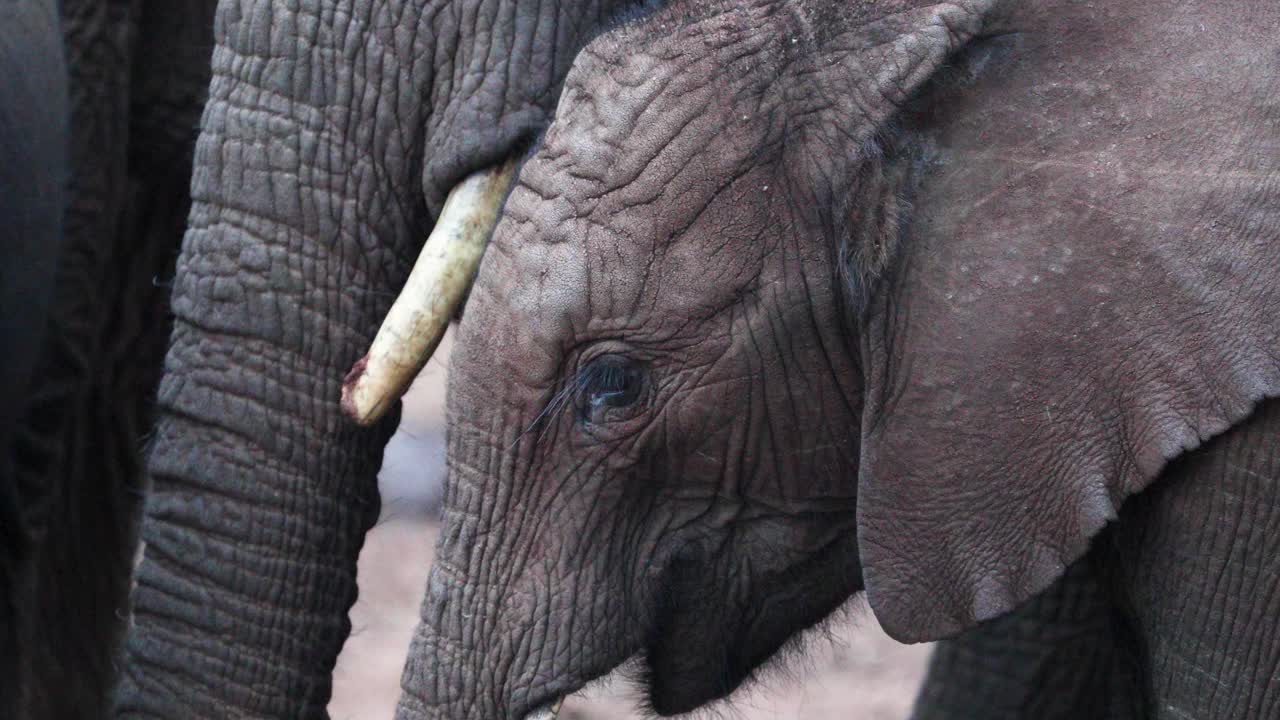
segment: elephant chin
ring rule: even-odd
[[[752,596],[743,604],[725,602],[736,593],[708,584],[707,565],[697,557],[684,557],[674,564],[668,598],[645,652],[648,675],[649,704],[662,716],[685,714],[731,694],[786,648],[803,640],[805,631],[820,624],[862,590],[861,571],[854,534],[837,540],[822,553],[796,565],[751,578]],[[831,578],[849,578],[849,584],[830,582]]]

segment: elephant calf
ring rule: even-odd
[[[1141,692],[1155,716],[1269,717],[1280,710],[1280,614],[1274,603],[1277,540],[1261,537],[1280,517],[1280,409],[1263,401],[1280,390],[1280,269],[1275,11],[1114,3],[1106,15],[1064,3],[923,5],[760,2],[667,7],[593,42],[576,59],[553,122],[520,171],[468,300],[450,375],[450,483],[441,551],[406,674],[405,717],[522,717],[638,654],[645,659],[648,700],[659,714],[683,713],[729,692],[792,637],[862,590],[885,629],[904,642],[946,638],[1011,611],[1057,581],[1131,496],[1163,476],[1163,484],[1131,505],[1091,560],[1108,600],[1144,651],[1141,675],[1116,693]],[[1211,60],[1162,61],[1193,20]],[[1198,673],[1227,689],[1207,700]],[[1174,593],[1167,577],[1187,573]]]
[[[201,141],[162,410],[122,709],[155,716],[179,706],[266,716],[318,713],[353,591],[354,552],[377,511],[370,478],[398,396],[466,297],[449,379],[449,478],[440,544],[404,676],[401,718],[544,718],[583,685],[637,658],[648,705],[662,716],[686,712],[729,694],[788,643],[861,591],[888,633],[905,642],[946,639],[916,713],[922,717],[1276,717],[1280,712],[1280,404],[1280,8],[1236,0],[1003,1],[674,0],[634,7],[374,0],[280,6],[248,0],[222,4],[210,107]],[[435,230],[412,274],[409,257],[435,216]],[[343,378],[389,309],[368,354]],[[384,290],[408,282],[392,308]]]

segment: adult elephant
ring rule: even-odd
[[[661,713],[686,711],[730,692],[792,637],[864,589],[881,624],[903,641],[962,635],[939,660],[942,671],[988,639],[1007,649],[1025,620],[1042,645],[1061,627],[1087,630],[1085,649],[1127,670],[1115,680],[1065,671],[1063,686],[1105,691],[1108,713],[1269,718],[1280,699],[1274,536],[1278,393],[1276,10],[1253,2],[868,2],[757,0],[646,7],[578,52],[613,8],[375,1],[279,6],[247,0],[222,4],[215,76],[192,189],[196,199],[173,298],[178,319],[164,382],[122,714],[320,715],[354,591],[354,556],[377,508],[372,475],[391,421],[362,432],[339,418],[340,373],[371,333],[434,215],[443,217],[409,286],[432,301],[423,309],[404,297],[344,387],[347,412],[373,422],[424,359],[457,300],[508,174],[467,175],[520,154],[559,107],[522,167],[468,301],[450,377],[450,477],[442,542],[405,676],[402,717],[519,718],[537,712],[631,657],[643,657],[649,703]],[[965,715],[957,684],[919,712]]]
[[[0,1],[0,234],[5,260],[0,265],[0,389],[5,401],[0,414],[0,625],[0,716],[20,718],[94,717],[105,713],[126,606],[142,480],[140,456],[168,333],[165,279],[170,275],[189,205],[187,186],[197,119],[207,87],[212,11],[211,0],[12,2]]]

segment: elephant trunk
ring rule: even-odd
[[[366,430],[343,416],[340,406],[342,379],[373,340],[451,188],[477,170],[504,164],[545,125],[576,51],[627,0],[598,0],[576,3],[407,3],[400,0],[243,0],[218,4],[209,99],[196,149],[190,220],[173,286],[174,331],[158,399],[159,420],[149,458],[152,487],[141,532],[144,548],[116,711],[127,716],[323,717],[334,661],[349,630],[347,612],[356,595],[356,558],[379,507],[375,474],[396,413]]]
[[[541,717],[538,713],[561,698],[565,690],[547,685],[564,675],[566,656],[577,649],[548,646],[543,639],[570,636],[564,632],[574,619],[575,608],[559,604],[577,596],[573,580],[551,577],[555,570],[528,549],[538,546],[541,540],[517,535],[504,525],[503,518],[538,511],[515,493],[492,493],[487,471],[513,472],[513,463],[491,463],[494,454],[480,433],[451,427],[449,487],[443,526],[420,617],[402,679],[404,689],[397,715],[402,720],[452,720]],[[471,434],[475,442],[458,436]]]
[[[640,538],[634,495],[595,482],[575,464],[560,465],[539,454],[538,433],[528,431],[527,412],[544,404],[546,392],[523,380],[530,366],[501,352],[512,344],[511,337],[484,323],[504,303],[510,286],[493,281],[507,276],[509,253],[491,253],[473,290],[451,359],[449,392],[448,479],[435,561],[401,683],[403,691],[397,715],[401,720],[546,720],[563,697],[610,671],[639,651],[652,620],[643,610],[652,606],[645,568],[660,568],[662,560],[650,554],[622,563]],[[495,416],[471,412],[476,407],[504,409]],[[506,223],[500,224],[493,242],[501,242]]]
[[[422,133],[420,120],[411,114],[392,124],[377,114],[404,109],[361,107],[359,98],[408,96],[393,58],[342,58],[341,31],[304,33],[302,27],[319,20],[312,3],[281,4],[264,1],[221,4],[210,94],[196,151],[191,213],[173,289],[174,330],[158,397],[159,417],[148,462],[152,487],[142,528],[144,557],[137,574],[132,621],[116,711],[121,715],[156,717],[322,717],[329,698],[333,664],[349,631],[348,611],[356,596],[356,560],[366,532],[378,517],[379,501],[375,479],[382,448],[395,424],[393,416],[370,432],[342,418],[339,402],[343,373],[367,343],[403,279],[428,217],[421,199],[419,138],[400,135],[401,127]],[[386,74],[364,76],[353,69],[362,65],[388,67]]]

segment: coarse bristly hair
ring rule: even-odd
[[[860,153],[862,161],[858,174],[838,198],[833,209],[832,224],[834,234],[836,269],[845,300],[856,316],[861,317],[878,283],[897,254],[910,208],[909,189],[913,159],[910,153],[903,150],[898,133],[884,132],[863,144]]]
[[[850,626],[861,627],[868,619],[874,622],[863,594],[854,595],[826,617],[810,627],[791,636],[770,659],[751,671],[731,694],[680,716],[686,720],[729,720],[740,716],[745,694],[758,690],[768,693],[802,685],[806,678],[816,676],[816,650],[847,647],[847,641],[840,636],[840,628]],[[625,684],[624,697],[647,716],[657,716],[647,695],[652,671],[648,661],[642,652],[588,687],[601,687],[611,678],[621,679]]]
[[[910,220],[913,198],[918,181],[937,160],[936,151],[925,139],[907,128],[913,125],[911,118],[930,113],[932,108],[946,104],[948,97],[966,91],[982,73],[996,49],[990,43],[974,42],[954,53],[935,72],[932,77],[907,98],[896,114],[874,133],[858,150],[859,172],[836,199],[832,220],[834,235],[837,270],[846,301],[856,317],[861,318],[871,297],[897,257]]]

